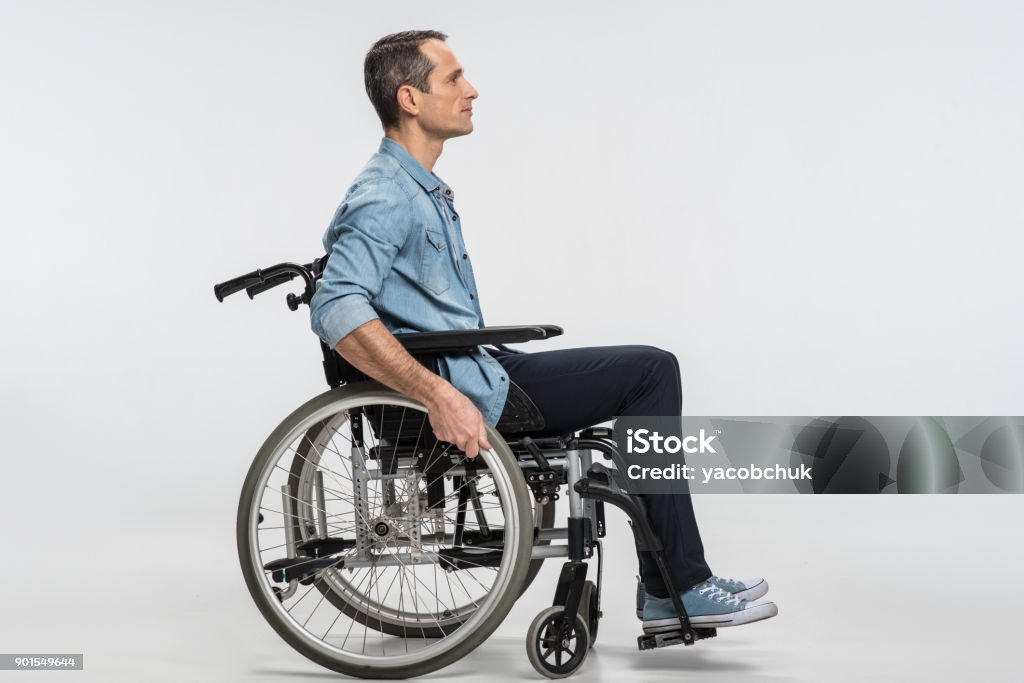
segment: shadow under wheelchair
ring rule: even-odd
[[[333,671],[364,678],[403,678],[427,674],[461,660],[494,633],[546,559],[564,558],[551,606],[539,613],[525,634],[527,655],[535,670],[554,679],[578,672],[597,639],[600,622],[606,503],[621,508],[630,519],[638,550],[650,551],[669,589],[679,621],[679,630],[637,637],[638,649],[649,650],[715,636],[715,629],[693,628],[668,573],[661,544],[650,526],[642,500],[625,492],[615,481],[616,473],[593,460],[595,454],[613,460],[618,457],[612,430],[593,427],[575,433],[552,436],[544,432],[544,420],[527,395],[511,383],[506,408],[496,427],[487,425],[487,437],[493,448],[470,460],[454,446],[434,438],[424,406],[369,379],[321,341],[325,379],[331,388],[294,410],[267,438],[249,468],[239,500],[236,533],[240,564],[249,592],[271,627],[298,652]],[[438,355],[474,352],[481,347],[551,338],[563,332],[558,326],[540,325],[395,335],[414,358],[436,372]],[[252,296],[300,276],[307,285],[301,296],[287,295],[289,309],[309,303],[327,258],[306,265],[282,264],[233,279],[214,287],[218,299],[244,289]],[[565,490],[571,514],[563,527],[556,526],[553,507]],[[596,577],[587,577],[591,559],[597,561]]]

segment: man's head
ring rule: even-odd
[[[428,135],[442,140],[470,133],[473,129],[471,106],[478,93],[464,77],[461,65],[445,42],[447,35],[436,31],[405,31],[383,37],[370,48],[364,63],[365,88],[386,132],[406,126],[417,126]]]

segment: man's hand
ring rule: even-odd
[[[491,444],[487,441],[485,423],[481,413],[470,400],[451,385],[447,383],[447,387],[435,392],[427,404],[428,418],[437,439],[457,445],[470,459],[477,457],[480,449],[492,449]]]

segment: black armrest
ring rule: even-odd
[[[562,327],[551,325],[539,325],[535,326],[501,326],[476,329],[415,333],[403,333],[394,335],[407,351],[418,353],[467,350],[483,345],[517,343],[550,338],[561,335],[563,331]]]

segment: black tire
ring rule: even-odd
[[[577,614],[566,640],[562,641],[560,636],[555,630],[563,612],[562,606],[554,606],[541,611],[531,624],[527,632],[526,643],[527,654],[531,664],[537,672],[549,678],[562,678],[572,675],[582,666],[589,651],[590,638],[587,624],[581,615]],[[566,657],[566,661],[562,661],[562,656]]]
[[[596,643],[601,613],[600,612],[599,598],[597,588],[593,581],[587,580],[584,584],[580,602],[580,611],[583,615],[588,627],[589,635],[589,644],[592,649]]]

